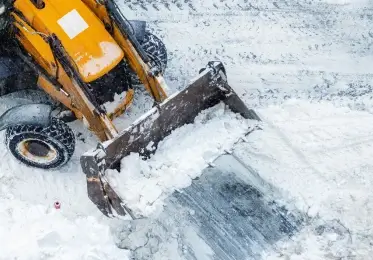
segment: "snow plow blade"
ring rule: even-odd
[[[138,153],[146,158],[156,151],[158,143],[171,133],[174,130],[186,124],[192,123],[198,114],[202,111],[223,102],[235,113],[239,113],[244,118],[249,119],[260,120],[253,110],[248,109],[232,88],[228,85],[224,66],[219,62],[210,62],[207,67],[201,70],[199,77],[183,90],[171,96],[162,103],[154,107],[124,130],[117,136],[111,140],[101,144],[96,148],[83,154],[81,158],[81,164],[83,171],[86,175],[87,183],[88,195],[90,199],[99,209],[104,214],[109,217],[119,215],[123,216],[129,214],[133,217],[131,210],[126,207],[120,198],[105,179],[105,172],[109,169],[118,169],[121,160],[131,153]]]

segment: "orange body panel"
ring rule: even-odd
[[[110,34],[106,30],[101,20],[80,0],[45,0],[45,7],[42,9],[38,9],[28,0],[16,0],[14,5],[26,18],[28,22],[36,31],[48,34],[53,33],[57,35],[66,50],[75,63],[82,77],[85,82],[90,82],[106,74],[120,62],[124,58],[124,53]],[[43,49],[40,53],[44,53]]]

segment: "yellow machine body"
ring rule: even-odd
[[[36,31],[48,35],[52,33],[58,37],[69,55],[75,63],[82,77],[85,82],[90,82],[103,76],[116,66],[124,57],[124,53],[118,44],[107,31],[102,21],[80,0],[44,0],[44,8],[39,9],[29,0],[16,0],[14,5],[24,16],[29,25]],[[41,45],[32,45],[50,65],[55,61],[49,50]],[[25,33],[24,37],[28,39],[33,35]]]

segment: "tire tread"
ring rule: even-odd
[[[14,137],[27,133],[35,134],[39,134],[50,137],[58,141],[63,145],[67,155],[67,159],[65,160],[63,164],[70,160],[75,150],[75,137],[74,133],[66,123],[61,120],[56,118],[52,118],[50,126],[46,127],[37,126],[33,125],[17,125],[10,127],[6,130],[5,138],[5,142],[8,148],[11,141]],[[56,167],[62,166],[62,164]]]

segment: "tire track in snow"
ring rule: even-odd
[[[368,68],[370,46],[373,41],[373,34],[369,28],[372,22],[371,7],[353,8],[347,5],[338,5],[328,4],[321,1],[280,1],[276,2],[262,1],[185,1],[132,1],[121,3],[126,14],[134,18],[147,20],[151,29],[164,39],[170,54],[170,65],[165,76],[174,89],[181,89],[211,60],[221,60],[227,68],[229,82],[249,104],[255,107],[278,103],[292,97],[304,97],[316,100],[347,100],[352,105],[359,108],[372,106],[366,96],[350,96],[350,92],[360,92],[370,86],[372,74]]]

